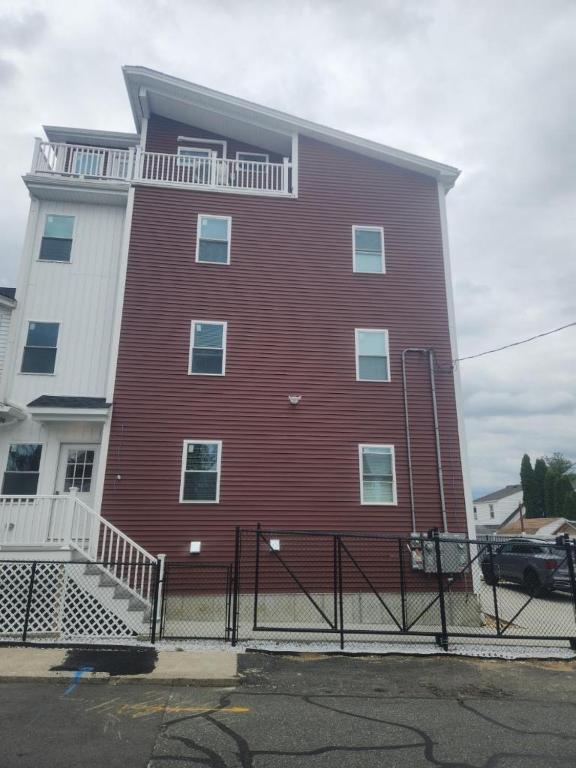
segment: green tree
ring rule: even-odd
[[[546,499],[546,478],[548,471],[547,464],[543,458],[539,458],[535,461],[533,473],[534,495],[534,501],[535,517],[543,517],[547,516]]]
[[[566,496],[564,500],[561,516],[571,520],[576,520],[576,493],[572,492],[572,494]]]
[[[554,517],[558,516],[557,505],[557,497],[556,493],[557,487],[557,477],[552,471],[547,471],[545,481],[545,500],[546,516],[550,517]]]
[[[561,452],[556,452],[549,456],[543,457],[546,464],[549,470],[558,476],[563,475],[567,475],[572,479],[576,478],[576,474],[572,470],[574,463],[569,460]]]
[[[536,516],[535,495],[535,487],[534,472],[529,455],[525,454],[522,459],[520,473],[525,509],[525,516],[528,518]]]

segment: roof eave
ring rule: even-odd
[[[457,168],[350,134],[269,108],[180,79],[145,67],[126,65],[122,69],[136,126],[139,132],[146,113],[141,101],[141,89],[146,87],[158,89],[172,90],[177,89],[190,97],[200,96],[205,100],[211,100],[214,105],[229,112],[251,112],[255,122],[263,122],[271,129],[275,129],[280,133],[300,133],[322,141],[418,172],[435,178],[448,189],[453,186],[460,173]]]

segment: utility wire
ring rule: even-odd
[[[530,342],[537,339],[556,333],[570,327],[576,326],[576,322],[573,322],[546,332],[541,333],[525,339],[479,353],[456,359],[454,362],[460,362],[462,361],[480,357]]]

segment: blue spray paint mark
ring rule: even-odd
[[[83,666],[76,669],[75,675],[72,682],[69,687],[65,690],[64,695],[68,695],[69,693],[73,692],[80,682],[82,677],[85,673],[94,671],[94,668],[89,666]]]

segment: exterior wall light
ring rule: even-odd
[[[269,545],[271,551],[280,551],[281,548],[280,539],[270,539]]]
[[[289,401],[291,405],[295,406],[299,404],[303,396],[294,394],[289,394],[288,397]]]
[[[199,554],[201,551],[201,541],[191,541],[189,550],[190,554]]]

